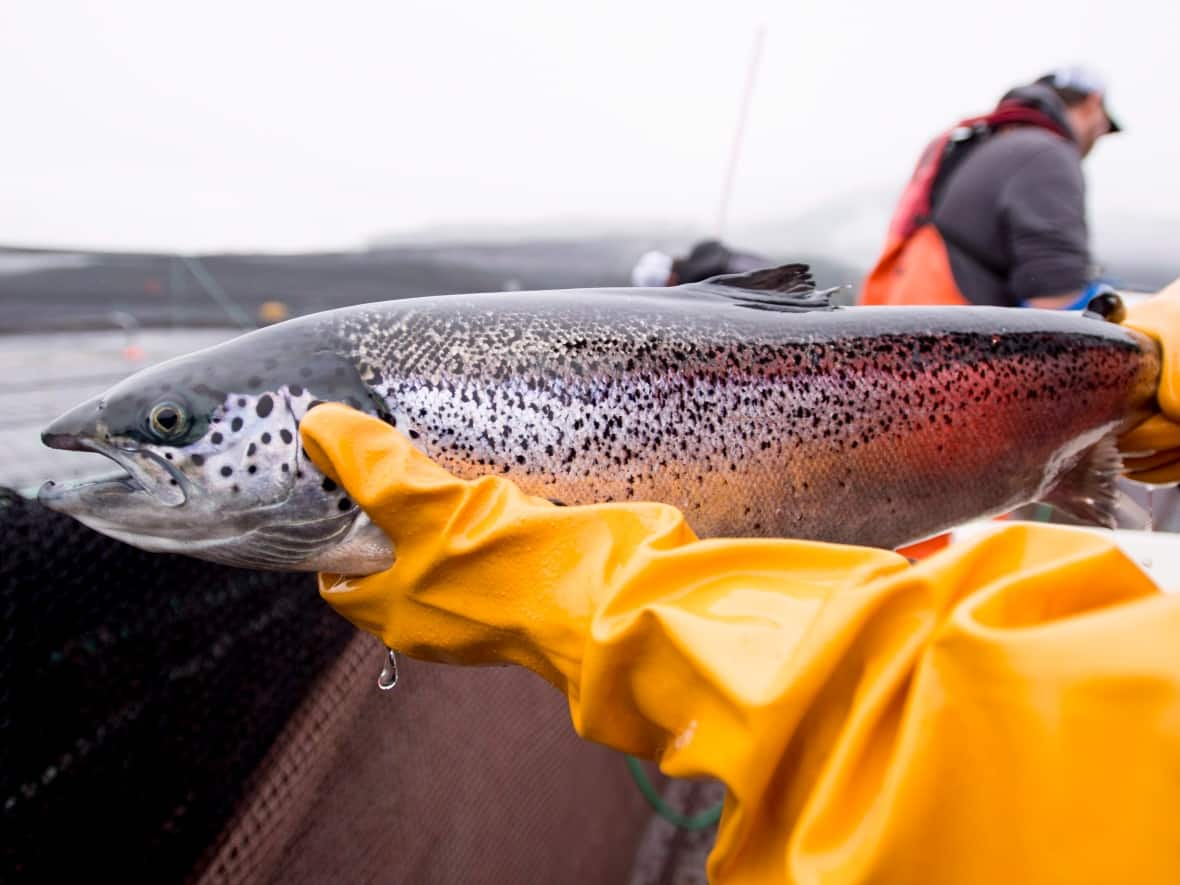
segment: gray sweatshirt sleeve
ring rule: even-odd
[[[1011,269],[1008,284],[1011,294],[1021,299],[1065,293],[1083,288],[1089,268],[1088,238],[1086,225],[1084,181],[1076,148],[1062,140],[1041,146],[1008,180],[1000,196],[1000,209],[1011,262]]]

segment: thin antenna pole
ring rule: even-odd
[[[179,259],[204,291],[243,329],[247,331],[258,327],[245,311],[220,285],[205,268],[196,256],[178,255]]]
[[[723,182],[716,222],[716,236],[720,239],[724,235],[737,166],[740,156],[752,95],[756,82],[767,26],[763,23],[756,30],[749,60],[739,113],[726,172]]]

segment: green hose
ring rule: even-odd
[[[695,831],[708,829],[718,822],[722,813],[723,803],[692,816],[682,814],[667,805],[651,783],[639,760],[627,754],[625,760],[633,779],[649,804],[660,816],[679,828]]]

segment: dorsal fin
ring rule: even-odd
[[[770,267],[739,274],[728,274],[711,277],[704,283],[751,291],[791,293],[803,291],[807,292],[815,290],[815,282],[809,266],[801,263],[793,263],[774,267]]]
[[[699,283],[689,284],[681,288],[702,290],[729,298],[751,308],[786,311],[834,310],[831,297],[837,289],[817,290],[809,266],[800,262],[743,273],[716,276]]]

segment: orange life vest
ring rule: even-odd
[[[859,302],[866,305],[965,305],[970,303],[955,283],[944,239],[930,220],[936,192],[953,168],[962,161],[967,151],[999,129],[1012,126],[1035,126],[1047,129],[1063,137],[1069,137],[1062,124],[1040,111],[1013,100],[1005,100],[990,114],[965,120],[932,140],[923,152],[901,197],[890,224],[885,249],[862,287]]]
[[[864,283],[860,296],[860,303],[866,305],[965,305],[969,302],[959,289],[954,279],[945,242],[932,223],[926,222],[905,238],[896,239],[888,246]]]

